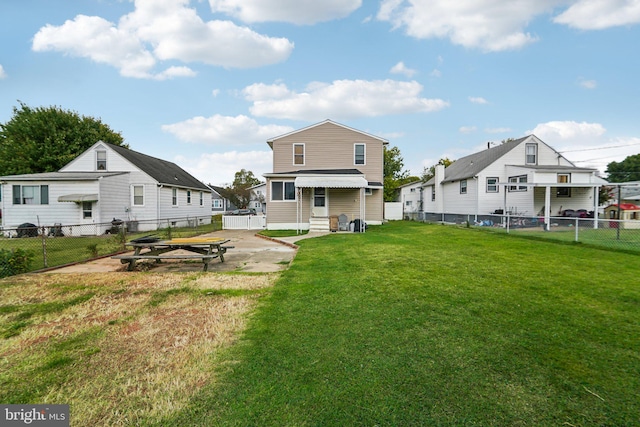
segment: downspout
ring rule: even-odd
[[[475,217],[474,222],[476,223],[478,222],[479,204],[479,198],[480,190],[478,176],[474,176],[473,178],[475,179],[476,183],[476,202]]]

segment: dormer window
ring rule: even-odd
[[[106,171],[107,169],[107,154],[105,150],[100,150],[96,151],[96,170],[101,171]]]
[[[533,143],[529,143],[525,145],[526,155],[526,164],[533,164],[533,165],[537,164],[537,144]]]

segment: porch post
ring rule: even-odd
[[[545,200],[544,217],[545,229],[546,231],[550,231],[550,214],[551,210],[550,206],[551,200],[551,187],[547,185],[546,187],[545,185]]]
[[[593,227],[594,229],[598,229],[598,216],[599,196],[599,187],[593,187],[594,197],[594,211],[593,209],[594,215],[594,222]]]

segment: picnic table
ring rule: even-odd
[[[207,271],[209,264],[212,259],[219,258],[221,262],[224,262],[224,255],[228,249],[234,248],[225,244],[229,242],[229,239],[206,237],[195,237],[191,238],[177,238],[169,240],[163,240],[151,238],[141,238],[125,243],[125,245],[134,249],[133,254],[128,254],[112,256],[113,259],[120,259],[122,264],[128,264],[128,271],[132,271],[135,267],[137,260],[154,260],[158,263],[170,259],[186,260],[191,259],[201,259],[203,263],[203,271]],[[191,252],[191,254],[176,254],[171,252],[181,249]]]

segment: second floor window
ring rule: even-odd
[[[102,150],[98,150],[97,152],[96,150],[96,170],[101,171],[103,170],[107,170],[107,155],[106,151]]]
[[[526,155],[526,164],[537,164],[537,144],[531,143],[525,145]]]
[[[354,164],[357,165],[365,165],[366,163],[366,155],[365,144],[355,144],[354,147]]]
[[[296,165],[304,165],[305,163],[305,145],[303,144],[293,144],[293,164]]]

